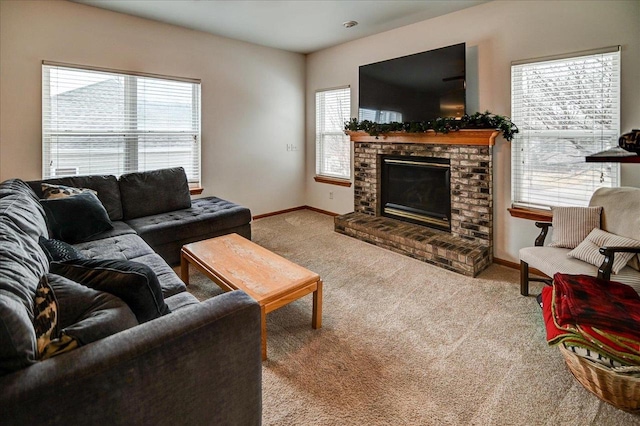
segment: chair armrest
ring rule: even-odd
[[[552,226],[552,222],[535,222],[535,226],[541,229],[540,233],[536,239],[534,245],[537,246],[543,246],[544,244],[545,239],[548,233],[548,228]]]
[[[610,280],[611,272],[614,261],[615,254],[616,252],[639,253],[640,255],[640,248],[636,247],[623,247],[613,246],[611,247],[602,247],[598,249],[600,253],[605,256],[603,263],[600,266],[598,270],[598,278]]]
[[[24,369],[0,378],[0,411],[3,425],[46,424],[60,425],[69,423],[122,425],[139,424],[167,425],[178,424],[226,424],[259,425],[261,420],[262,364],[261,355],[260,306],[244,292],[234,291],[217,296],[55,357],[37,363]]]

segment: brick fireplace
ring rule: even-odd
[[[445,134],[413,134],[399,133],[380,136],[376,138],[362,132],[350,132],[350,137],[354,145],[354,167],[355,171],[354,194],[354,212],[335,217],[336,231],[359,239],[465,275],[475,276],[493,262],[493,240],[492,147],[498,132],[491,130],[462,130]],[[446,161],[449,165],[450,203],[450,231],[437,229],[426,224],[416,224],[414,220],[402,220],[402,216],[390,217],[383,215],[385,208],[382,202],[382,174],[385,158],[402,159],[424,159],[433,158],[440,162]]]

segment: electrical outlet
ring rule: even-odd
[[[286,145],[286,150],[289,151],[291,151],[291,145],[289,144]]]
[[[331,190],[329,193],[329,199],[333,199],[333,193]]]

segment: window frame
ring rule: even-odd
[[[111,174],[117,177],[126,173],[169,167],[183,166],[187,174],[190,188],[201,188],[201,81],[197,79],[177,77],[48,61],[42,61],[42,179],[73,175],[102,174]],[[123,121],[103,130],[95,130],[101,122],[88,120],[82,121],[75,120],[71,111],[59,114],[57,102],[52,95],[52,70],[65,70],[71,73],[77,73],[78,83],[86,71],[87,80],[110,77],[122,83],[122,93],[113,92],[114,99],[112,105],[122,109],[121,116],[110,113],[104,115],[105,123],[109,123],[108,119],[120,117]],[[157,102],[167,102],[184,107],[186,98],[188,115],[180,122],[154,117],[152,113],[147,113],[145,98],[155,96]],[[73,154],[53,154],[62,143],[59,138],[65,138],[73,144],[86,142],[92,146],[87,148],[86,155],[81,154],[76,160],[78,167],[53,167],[76,153],[72,150],[66,149]],[[115,152],[121,151],[115,166],[101,163],[101,154],[97,153],[99,142],[94,141],[99,138],[114,138]],[[140,149],[146,149],[153,154],[153,148],[159,147],[162,160],[156,165],[155,161],[139,161]],[[83,162],[97,160],[99,171],[78,172]],[[186,145],[187,149],[183,149],[188,160],[176,161],[170,149]],[[175,99],[176,83],[190,84],[191,92],[188,96],[189,86],[179,85],[183,101],[180,105]],[[94,94],[88,94],[86,98],[91,105],[95,104]],[[55,175],[57,170],[69,168],[66,174]],[[149,87],[138,93],[138,84]],[[76,86],[80,89],[92,86],[86,84]],[[142,112],[138,108],[139,103],[143,107]],[[77,83],[71,78],[68,82]],[[161,104],[163,108],[167,108],[166,104]],[[168,139],[174,136],[174,142]],[[86,99],[79,97],[82,102]]]
[[[338,185],[341,186],[351,186],[351,181],[353,177],[353,155],[352,148],[349,136],[344,133],[344,123],[350,119],[351,113],[351,89],[350,85],[335,87],[316,90],[314,98],[315,114],[315,145],[316,159],[315,163],[316,167],[314,180],[318,182]],[[346,116],[343,115],[341,122],[340,129],[323,130],[320,123],[321,119],[320,114],[319,95],[330,92],[346,91],[346,99],[348,102]],[[343,142],[347,144],[348,154],[348,175],[327,173],[323,170],[320,170],[323,153],[323,136],[337,137],[341,137]]]
[[[540,146],[546,142],[534,140],[551,136],[556,145],[549,145],[555,149],[561,149],[564,140],[584,138],[593,139],[589,149],[595,149],[587,155],[616,146],[620,128],[620,46],[606,48],[511,62],[511,109],[511,118],[518,126],[520,130],[512,142],[511,161],[511,194],[512,204],[509,210],[512,216],[521,218],[538,220],[542,217],[551,217],[551,207],[562,205],[587,205],[592,192],[600,186],[618,187],[620,183],[619,165],[614,163],[587,163],[583,155],[582,161],[576,161],[574,166],[577,170],[590,171],[592,175],[600,173],[600,185],[593,182],[585,182],[586,188],[578,190],[583,193],[576,196],[576,201],[560,202],[561,198],[557,197],[558,202],[554,203],[553,196],[543,196],[545,203],[541,203],[542,200],[522,195],[526,190],[526,170],[539,172],[534,165],[525,164],[527,154],[532,151],[524,152],[525,147]],[[610,73],[614,78],[608,83],[612,87],[607,91],[600,90],[611,98],[604,97],[600,99],[612,99],[610,108],[606,110],[609,114],[600,119],[593,119],[592,127],[585,129],[566,128],[551,128],[546,121],[547,128],[528,126],[526,120],[536,115],[532,106],[522,119],[517,109],[527,105],[523,93],[519,93],[520,99],[516,99],[516,93],[523,88],[517,85],[523,82],[515,80],[514,69],[519,68],[560,65],[569,68],[569,63],[583,59],[585,63],[590,59],[600,55],[613,55],[611,61],[614,66]],[[558,192],[571,186],[556,185]],[[592,88],[590,94],[594,93],[601,89]],[[564,177],[573,177],[568,170]],[[563,89],[574,87],[566,84]],[[543,116],[542,122],[550,116]],[[580,99],[585,99],[587,95],[582,95]],[[563,167],[557,166],[556,172]],[[608,75],[603,70],[602,75]],[[600,127],[595,124],[600,121]],[[550,79],[549,74],[544,77]],[[550,183],[549,188],[554,186]]]

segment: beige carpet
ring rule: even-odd
[[[267,315],[269,361],[263,362],[263,421],[265,425],[378,425],[501,424],[546,425],[567,424],[619,425],[640,424],[640,417],[620,411],[601,401],[587,391],[570,375],[557,348],[548,347],[545,341],[540,309],[533,298],[519,296],[518,271],[494,265],[473,280],[333,232],[333,221],[331,217],[309,211],[300,211],[253,221],[253,241],[320,274],[324,282],[323,329],[311,329],[311,295]],[[197,272],[192,272],[190,291],[202,299],[219,293],[217,287]],[[532,285],[532,292],[539,291],[540,286]]]

